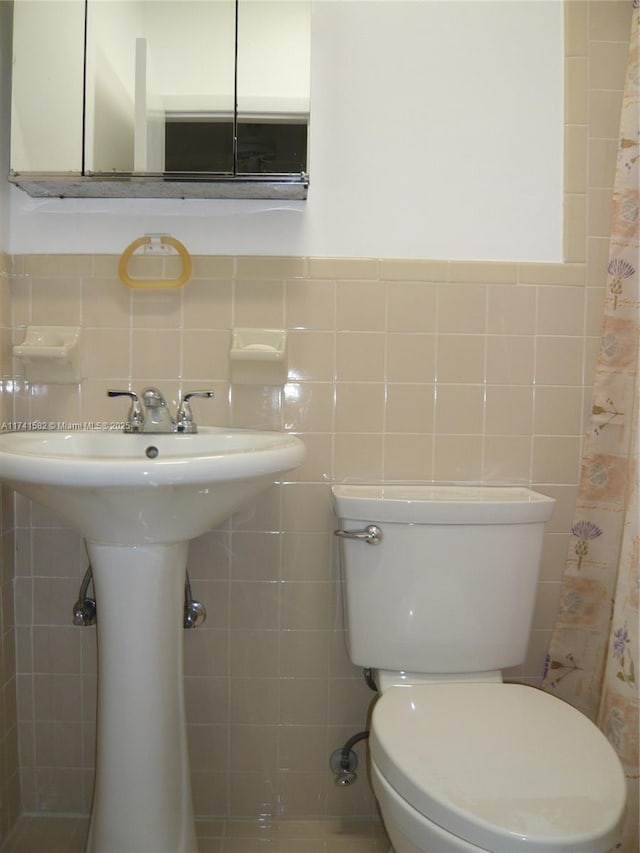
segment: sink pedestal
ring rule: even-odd
[[[124,546],[87,542],[98,606],[98,700],[96,776],[87,853],[198,853],[192,807],[186,735],[183,680],[183,614],[185,574],[188,543]]]

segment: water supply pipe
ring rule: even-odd
[[[339,787],[344,787],[349,786],[355,782],[357,778],[356,769],[358,765],[358,757],[352,748],[358,742],[369,737],[369,730],[365,730],[354,735],[346,741],[343,747],[334,751],[331,756],[330,761],[330,766],[332,770],[336,775],[335,784]]]

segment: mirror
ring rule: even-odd
[[[310,0],[15,0],[11,179],[34,196],[91,196],[305,198],[307,185],[307,132],[309,116]]]

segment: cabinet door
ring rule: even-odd
[[[309,114],[311,13],[309,0],[238,0],[237,113],[237,174],[298,173],[307,171],[307,134]]]
[[[15,0],[13,15],[12,121],[11,142],[11,169],[16,172],[82,173],[84,30],[84,0]]]
[[[235,0],[156,0],[88,0],[87,27],[85,161],[87,174],[188,172],[207,173],[231,173],[233,169],[233,124],[235,45]]]

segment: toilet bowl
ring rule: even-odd
[[[334,507],[340,520],[341,564],[344,576],[346,635],[349,656],[354,663],[372,670],[379,692],[369,728],[371,782],[395,853],[607,853],[616,847],[623,819],[627,784],[618,757],[607,739],[589,719],[568,704],[529,685],[503,683],[501,671],[524,661],[531,624],[545,522],[551,517],[554,500],[521,487],[357,485],[333,487]]]
[[[620,830],[625,798],[625,781],[618,757],[602,733],[583,715],[565,703],[534,688],[518,684],[457,682],[392,688],[381,696],[374,708],[370,738],[372,785],[396,853],[462,853],[466,851],[490,851],[494,853],[603,853],[614,848]]]

